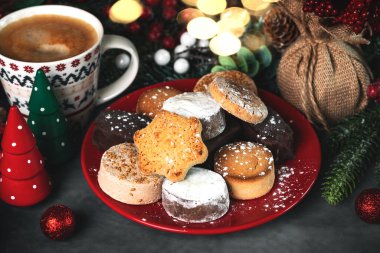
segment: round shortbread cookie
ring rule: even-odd
[[[150,117],[150,118],[154,118],[157,114],[162,108],[163,103],[169,98],[177,95],[182,93],[182,91],[180,91],[170,86],[163,86],[165,87],[160,87],[147,90],[140,95],[137,102],[136,107],[136,112],[139,113],[144,114]]]
[[[243,87],[232,84],[224,79],[225,78],[217,77],[216,76],[209,86],[209,91],[211,95],[220,105],[223,109],[227,111],[233,115],[246,122],[254,124],[260,123],[267,117],[268,113],[267,107],[265,105],[257,95],[251,90],[247,89]]]
[[[233,70],[227,70],[229,71],[224,71],[213,73],[212,73],[205,75],[199,79],[193,89],[194,92],[208,92],[209,86],[210,83],[217,77],[223,78],[228,82],[235,85],[240,86],[253,91],[256,95],[258,93],[257,90],[256,84],[255,84],[254,80],[244,73],[239,71]]]
[[[105,152],[102,157],[100,167],[98,174],[98,181],[101,188],[105,193],[114,199],[127,204],[140,205],[153,203],[161,199],[161,186],[163,181],[163,177],[155,175],[149,176],[145,176],[141,174],[138,168],[138,153],[135,145],[131,143],[123,143],[112,147]]]
[[[214,170],[223,176],[229,186],[231,198],[244,200],[258,198],[268,193],[273,186],[275,177],[274,168],[274,160],[271,151],[261,144],[249,142],[235,142],[237,143],[228,144],[219,149],[215,155]]]

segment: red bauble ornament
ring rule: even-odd
[[[377,99],[379,96],[379,85],[375,84],[374,84],[367,86],[367,95],[369,99]]]
[[[356,199],[355,206],[356,212],[360,219],[361,219],[366,222],[371,224],[380,222],[380,189],[376,189],[374,188],[372,189],[368,189],[361,192]]]
[[[175,8],[171,7],[166,7],[168,8],[164,8],[162,14],[163,18],[166,20],[174,19],[177,15],[177,12]]]
[[[167,7],[175,7],[177,4],[177,0],[163,0],[162,5],[162,6]]]
[[[150,6],[154,6],[159,4],[160,2],[160,0],[145,0],[146,5]]]
[[[176,40],[172,37],[167,36],[162,39],[162,44],[164,48],[169,49],[173,49],[176,45]]]
[[[40,220],[40,224],[42,232],[49,238],[53,240],[64,240],[71,236],[75,230],[76,226],[76,222],[75,217],[73,212],[70,208],[63,205],[55,205],[48,208],[42,215]]]

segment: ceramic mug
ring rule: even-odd
[[[42,5],[23,9],[12,13],[4,17],[0,21],[0,30],[9,24],[22,18],[29,17],[41,14],[51,14],[67,16],[79,19],[89,24],[95,29],[98,38],[94,44],[87,50],[75,56],[61,60],[49,62],[25,62],[12,59],[0,54],[0,79],[10,104],[18,106],[22,114],[27,117],[29,113],[28,108],[28,104],[36,71],[41,68],[44,71],[52,86],[55,94],[61,106],[62,111],[72,122],[78,122],[83,126],[87,121],[93,107],[110,100],[124,91],[132,82],[136,76],[138,70],[139,62],[137,51],[132,43],[126,38],[116,35],[104,35],[102,24],[95,16],[83,10],[72,7],[60,5]],[[101,54],[111,48],[126,50],[130,55],[131,60],[127,70],[119,79],[105,87],[98,90],[98,77]]]

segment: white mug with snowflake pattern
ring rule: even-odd
[[[82,127],[87,121],[89,115],[94,106],[101,104],[115,97],[124,91],[132,82],[136,76],[138,70],[139,62],[137,51],[132,43],[126,38],[116,35],[104,35],[102,24],[95,16],[83,10],[72,7],[60,5],[42,5],[23,9],[12,13],[0,19],[0,30],[9,24],[22,18],[43,14],[63,15],[79,19],[88,23],[95,29],[98,38],[95,43],[87,50],[73,57],[57,61],[45,62],[27,62],[15,60],[0,54],[0,80],[11,105],[17,105],[23,115],[27,117],[29,113],[28,108],[28,104],[36,71],[41,68],[44,71],[52,86],[55,94],[61,105],[62,112],[72,121],[81,123]],[[124,50],[129,53],[131,60],[127,70],[119,79],[105,87],[98,90],[98,77],[101,54],[110,48],[115,48]]]

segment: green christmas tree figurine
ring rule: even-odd
[[[42,70],[38,70],[36,74],[29,103],[29,117],[27,122],[31,129],[37,141],[37,146],[46,159],[48,164],[57,164],[62,163],[71,158],[74,153],[73,144],[73,140],[71,137],[67,120],[60,110],[60,106],[55,96],[47,78]]]

